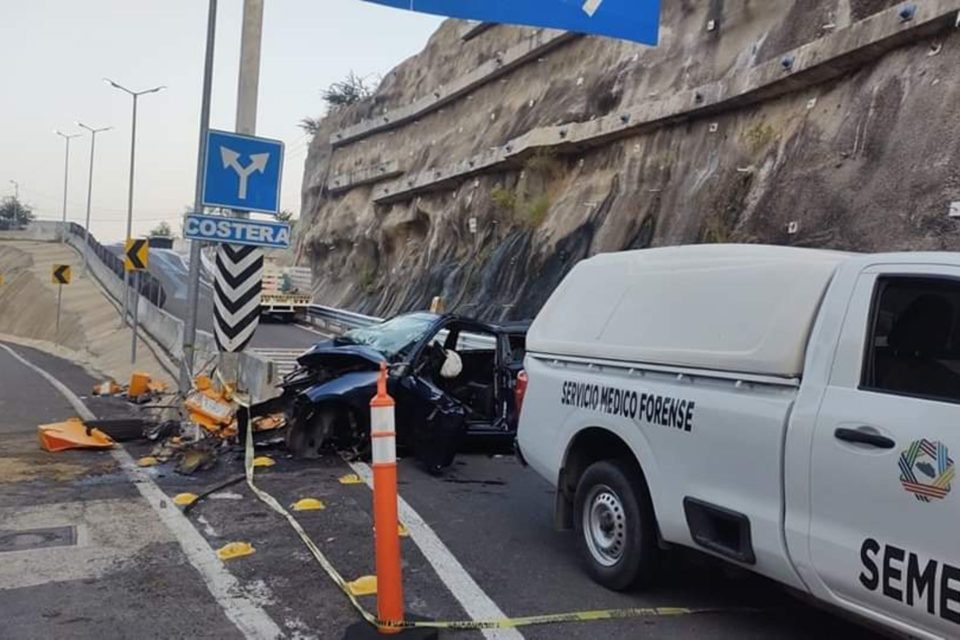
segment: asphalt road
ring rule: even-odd
[[[656,606],[716,608],[717,613],[523,628],[522,637],[533,639],[562,638],[780,638],[841,637],[851,640],[874,637],[870,631],[795,599],[773,583],[692,552],[675,552],[666,557],[659,585],[643,593],[616,594],[595,586],[584,574],[575,555],[573,536],[552,530],[552,497],[548,484],[509,456],[462,455],[444,478],[428,476],[409,460],[400,461],[400,492],[475,583],[508,616],[595,609]],[[235,631],[206,593],[198,575],[170,540],[134,548],[113,563],[76,566],[70,555],[61,558],[62,567],[39,583],[0,590],[0,618],[14,621],[0,635],[13,638],[67,635],[74,637],[117,636],[104,627],[109,618],[129,637],[232,637]],[[288,636],[335,638],[358,616],[313,559],[289,526],[240,483],[197,504],[188,518],[213,549],[233,540],[253,543],[257,553],[226,564],[247,596],[255,599]],[[0,513],[28,513],[36,505],[81,505],[88,518],[96,518],[98,500],[119,505],[108,520],[117,528],[134,527],[154,531],[154,513],[130,510],[137,506],[134,488],[101,453],[40,454],[32,430],[35,423],[74,414],[46,384],[0,353],[0,411],[3,437],[1,474]],[[337,482],[350,468],[336,456],[313,462],[293,461],[279,448],[258,451],[275,459],[276,465],[257,470],[257,482],[286,506],[305,496],[323,500],[326,509],[297,514],[303,527],[347,580],[373,572],[371,498],[367,485]],[[463,619],[462,586],[444,583],[435,567],[435,547],[407,537],[402,540],[407,611],[439,619]],[[169,497],[185,491],[197,493],[242,473],[241,451],[226,447],[212,470],[182,477],[165,464],[147,469],[152,479]],[[94,381],[82,370],[57,358],[16,347],[83,394]],[[125,405],[91,400],[95,412],[111,415],[138,411]],[[149,452],[150,443],[127,444],[134,458]],[[444,632],[443,637],[480,638],[480,632]],[[28,461],[33,475],[23,477],[23,463],[11,467],[10,458]],[[363,605],[374,608],[374,599],[366,595]],[[82,470],[66,474],[64,463]],[[77,578],[66,569],[88,572]],[[88,573],[99,566],[107,567],[93,576]]]
[[[189,265],[182,255],[171,250],[153,248],[149,249],[149,272],[160,280],[167,296],[163,309],[184,321],[187,316],[187,289]],[[274,322],[266,322],[262,319],[250,346],[256,348],[300,348],[305,349],[320,340],[321,336],[301,326]],[[206,271],[202,271],[201,283],[198,306],[198,328],[209,333],[213,333],[213,292],[211,276]],[[118,255],[122,255],[123,246],[118,244],[107,247]]]

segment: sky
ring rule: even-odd
[[[136,91],[166,84],[166,90],[139,98],[132,235],[144,235],[164,219],[178,233],[182,212],[193,202],[208,2],[201,0],[0,0],[0,56],[5,90],[0,95],[0,196],[13,195],[17,181],[22,202],[33,207],[38,218],[62,219],[65,142],[53,130],[86,134],[70,141],[67,219],[83,224],[86,208],[91,136],[74,124],[78,120],[92,127],[115,127],[97,135],[94,165],[91,232],[102,241],[122,240],[126,231],[132,98],[102,82],[105,76]],[[323,115],[322,89],[353,71],[362,76],[382,74],[421,49],[441,19],[354,0],[265,0],[257,135],[283,140],[286,146],[281,206],[299,216],[302,173],[309,139],[297,124],[303,117]],[[242,0],[219,0],[211,120],[211,128],[234,129],[242,8]]]

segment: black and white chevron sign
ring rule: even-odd
[[[220,350],[224,352],[237,352],[243,350],[253,336],[259,322],[263,265],[263,252],[259,247],[223,244],[217,249],[216,264],[214,306],[214,323],[216,341]]]

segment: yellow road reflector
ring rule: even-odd
[[[251,544],[244,542],[231,542],[218,549],[217,552],[218,557],[222,560],[227,560],[247,556],[254,554],[256,550]]]
[[[156,457],[152,456],[144,456],[137,460],[137,465],[141,467],[148,467],[153,466],[159,463],[159,461]]]
[[[356,474],[346,474],[338,479],[339,483],[344,485],[348,485],[363,484],[363,480]]]
[[[302,498],[290,506],[295,511],[322,510],[326,508],[325,504],[320,500],[313,498]]]
[[[78,418],[71,418],[65,422],[48,424],[38,426],[38,436],[41,447],[46,451],[57,452],[69,449],[84,448],[112,448],[113,440],[106,434],[95,428],[89,428]]]
[[[408,528],[402,523],[398,523],[398,535],[401,537],[409,537],[410,534]]]
[[[373,595],[377,593],[377,576],[370,575],[366,576],[363,576],[345,584],[349,592],[354,596],[360,596]]]
[[[173,499],[174,503],[181,506],[185,506],[191,504],[198,499],[198,495],[191,493],[181,493],[176,495]]]
[[[276,463],[273,459],[267,456],[258,456],[253,459],[253,467],[269,467],[275,465]]]

